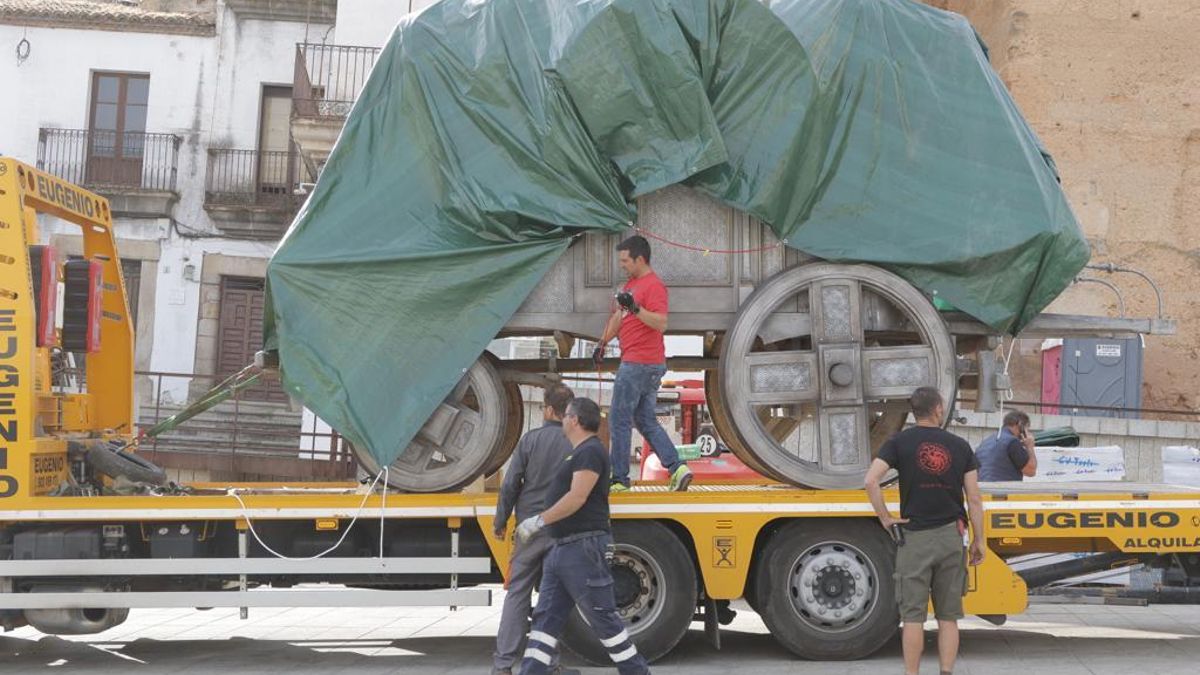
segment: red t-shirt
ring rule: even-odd
[[[622,319],[618,334],[622,361],[632,363],[656,365],[665,363],[665,349],[663,333],[653,329],[632,313],[627,313]],[[668,292],[666,287],[655,273],[650,272],[643,276],[629,280],[623,290],[632,293],[639,307],[657,313],[668,313]]]

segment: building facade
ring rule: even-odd
[[[110,198],[136,329],[136,366],[139,371],[195,375],[162,381],[167,400],[185,400],[187,393],[246,365],[260,345],[263,280],[267,260],[303,198],[303,184],[312,180],[289,137],[296,44],[329,35],[335,14],[335,1],[157,0],[141,2],[2,0],[0,4],[0,42],[17,56],[0,61],[0,78],[9,88],[0,105],[0,151],[94,190]],[[51,222],[43,225],[43,237],[64,257],[81,254],[80,238]],[[139,376],[139,397],[144,403],[156,383]],[[256,395],[280,401],[280,392],[263,390]]]

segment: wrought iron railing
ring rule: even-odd
[[[346,117],[366,81],[379,53],[379,48],[327,44],[299,43],[296,47],[292,113],[294,117],[338,118]]]
[[[205,204],[228,206],[257,206],[279,208],[298,208],[304,194],[297,194],[301,183],[314,182],[304,164],[295,151],[267,151],[236,149],[208,149]]]
[[[182,139],[174,134],[77,129],[56,129],[44,128],[39,131],[38,167],[70,182],[92,188],[157,191],[176,191],[178,152]]]
[[[304,479],[312,481],[354,479],[358,464],[347,441],[337,433],[311,423],[304,425],[301,414],[287,413],[287,403],[272,402],[270,396],[254,396],[255,389],[280,389],[277,382],[269,380],[255,388],[236,393],[232,398],[156,437],[142,439],[138,448],[149,460],[169,469],[200,472],[218,480],[251,480]],[[150,391],[141,394],[137,423],[143,430],[179,412],[223,378],[219,376],[155,371],[138,371],[139,382],[150,382]]]

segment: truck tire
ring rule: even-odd
[[[86,458],[86,462],[93,470],[112,478],[123,477],[131,481],[163,486],[167,481],[167,476],[164,470],[145,459],[133,453],[118,452],[103,445],[94,445],[89,448]]]
[[[653,662],[670,652],[685,635],[695,616],[697,601],[696,571],[689,551],[675,534],[665,526],[651,521],[633,522],[615,521],[613,525],[615,552],[612,568],[617,606],[635,646],[648,661]],[[563,637],[564,644],[573,652],[592,664],[611,667],[612,663],[606,650],[577,611],[573,611],[567,621]]]
[[[800,657],[816,660],[852,660],[864,658],[878,650],[897,633],[899,622],[893,574],[895,557],[894,545],[880,526],[873,522],[830,518],[791,522],[781,528],[767,543],[755,572],[756,606],[766,625],[778,642]]]

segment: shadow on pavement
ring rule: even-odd
[[[239,637],[215,639],[175,640],[137,639],[129,641],[109,641],[84,637],[74,640],[51,636],[27,639],[0,636],[0,671],[22,672],[51,665],[95,672],[314,672],[334,673],[344,670],[355,673],[393,672],[454,673],[485,673],[490,667],[494,638],[487,636],[339,639],[251,639]],[[655,669],[670,668],[693,670],[698,666],[735,663],[739,666],[801,663],[766,634],[724,631],[722,651],[715,650],[705,638],[702,630],[690,630],[672,652],[655,664]],[[564,665],[604,672],[615,671],[611,666],[594,667],[569,652],[563,658]],[[898,649],[884,648],[884,654]]]
[[[83,637],[76,641],[52,636],[30,639],[0,636],[0,672],[22,673],[52,667],[92,673],[300,673],[304,672],[369,674],[403,672],[408,674],[467,673],[483,675],[490,667],[494,637],[489,636],[335,639],[252,639],[240,637],[186,640],[135,639],[127,642]],[[789,673],[806,666],[814,672],[877,673],[900,660],[900,644],[895,638],[873,656],[859,662],[818,664],[797,659],[766,634],[723,631],[723,649],[715,651],[700,630],[690,630],[673,652],[655,664],[655,671],[724,675],[733,670],[755,669],[755,675],[768,672]],[[1121,637],[1057,637],[1043,633],[1010,629],[963,631],[963,656],[974,664],[1024,660],[1046,650],[1063,657],[1071,653],[1085,654],[1103,642],[1104,651],[1129,657],[1162,649],[1164,639]],[[589,673],[616,672],[612,667],[593,668],[572,654],[566,654],[563,665],[585,668]],[[1193,654],[1200,653],[1200,638],[1185,637],[1172,640]],[[926,656],[936,653],[936,632],[926,634]]]

